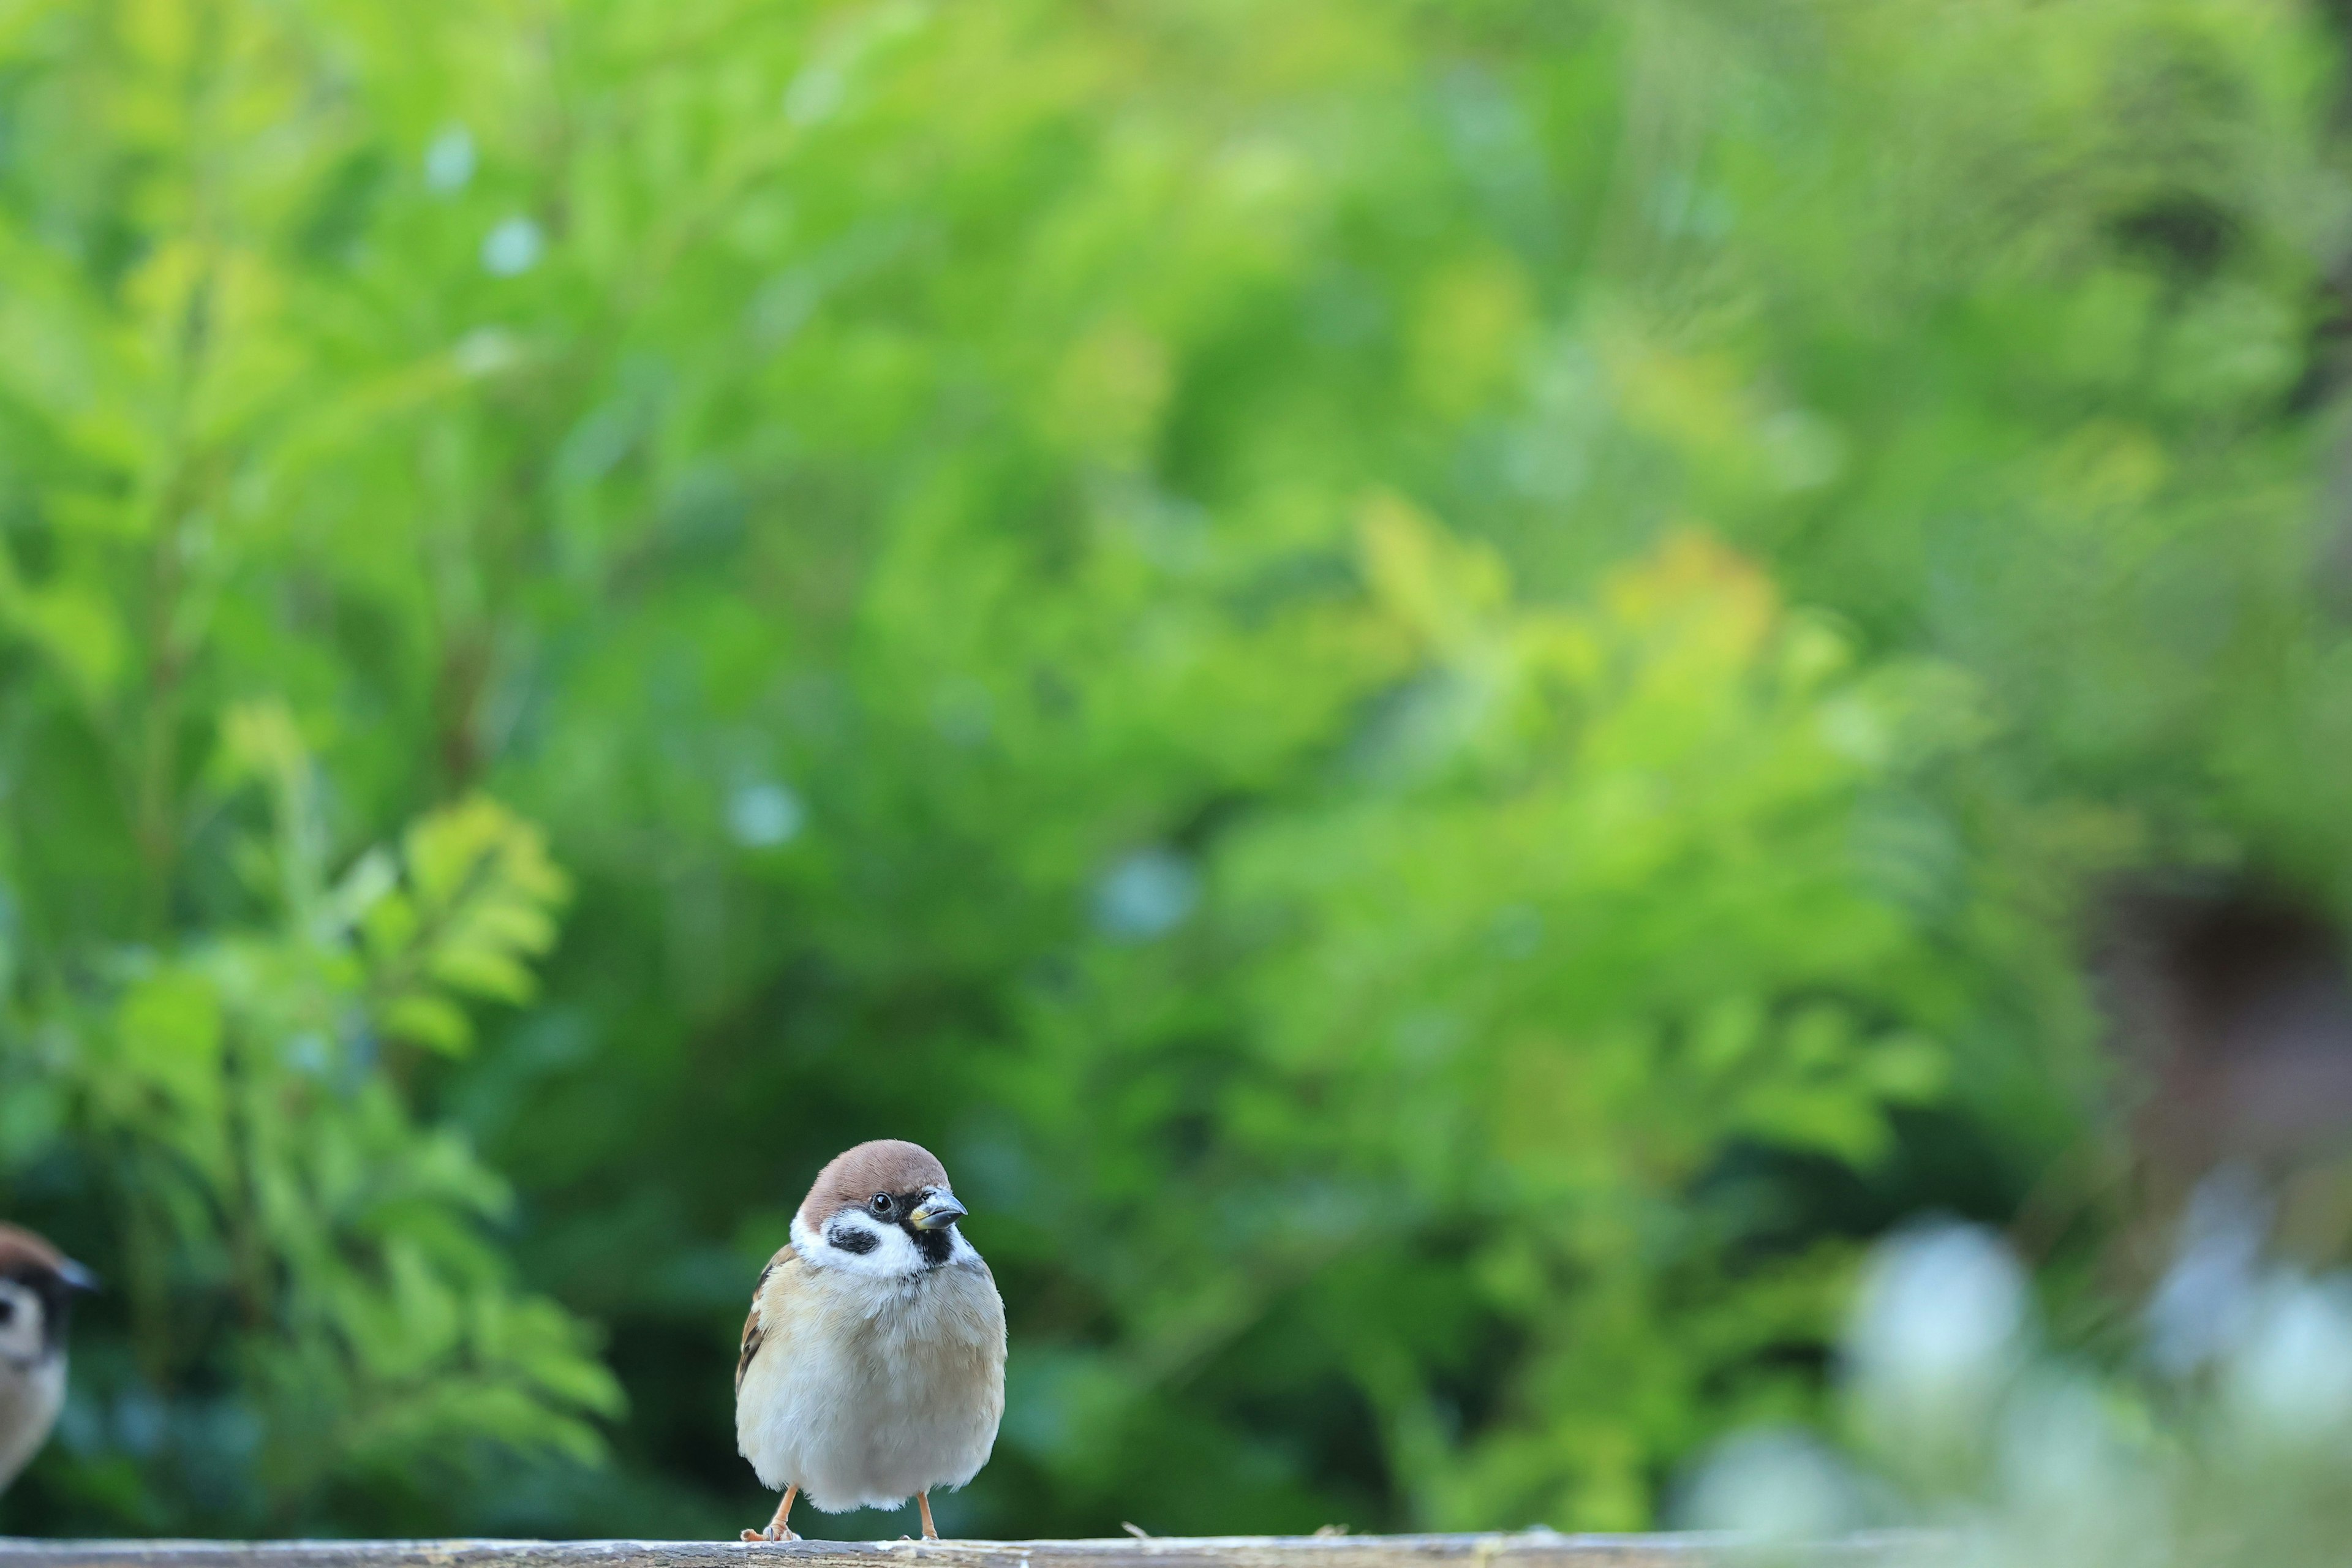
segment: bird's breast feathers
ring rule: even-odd
[[[20,1364],[0,1357],[0,1491],[5,1489],[41,1446],[63,1403],[66,1383],[67,1357],[58,1351],[31,1364]]]
[[[800,1486],[821,1510],[897,1506],[916,1491],[963,1484],[986,1462],[1002,1414],[1005,1331],[1002,1301],[987,1267],[961,1237],[951,1262],[887,1275],[861,1266],[872,1255],[829,1247],[795,1224],[795,1244],[778,1251],[762,1274],[745,1328],[737,1373],[738,1447],[769,1487]]]

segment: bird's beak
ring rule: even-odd
[[[68,1258],[61,1260],[56,1271],[58,1279],[71,1289],[87,1293],[96,1293],[101,1289],[100,1278],[92,1271],[79,1263]]]
[[[928,1195],[908,1215],[908,1221],[916,1229],[927,1231],[946,1227],[967,1215],[968,1210],[947,1191],[938,1191]]]

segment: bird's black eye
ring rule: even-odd
[[[888,1194],[876,1194],[870,1201],[870,1206],[878,1215],[887,1215],[892,1208],[893,1201]]]

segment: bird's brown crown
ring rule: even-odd
[[[41,1236],[18,1226],[0,1223],[0,1277],[26,1278],[41,1275],[58,1275],[65,1267],[65,1258]]]
[[[817,1226],[844,1207],[864,1205],[875,1194],[910,1194],[929,1187],[949,1185],[949,1178],[941,1163],[922,1146],[903,1140],[877,1140],[854,1146],[827,1163],[817,1176],[800,1211],[808,1223]]]

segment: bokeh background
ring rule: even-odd
[[[983,1535],[1643,1525],[1769,1513],[1791,1532],[1990,1510],[2085,1563],[2179,1500],[2341,1474],[2352,1389],[2346,1128],[2352,1125],[2352,51],[2336,6],[2258,0],[21,0],[0,10],[0,1207],[109,1279],[77,1324],[71,1406],[0,1517],[16,1533],[730,1535],[769,1508],[732,1447],[730,1373],[747,1293],[819,1163],[865,1136],[912,1136],[945,1158],[1010,1304],[1011,1406],[994,1462],[940,1521]]]

